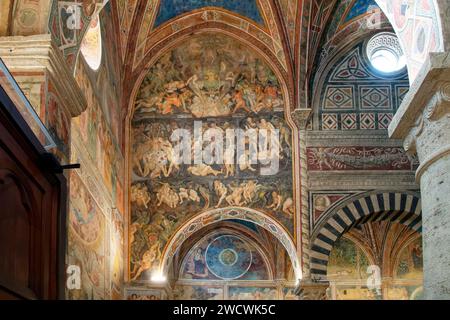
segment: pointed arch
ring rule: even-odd
[[[302,274],[300,262],[295,245],[288,233],[281,224],[262,212],[250,208],[232,207],[224,208],[211,210],[195,216],[184,223],[172,237],[164,249],[158,272],[163,275],[167,273],[173,258],[184,241],[185,241],[192,235],[198,231],[214,223],[227,220],[242,220],[251,222],[267,230],[276,238],[277,238],[286,250],[290,258],[294,271],[297,280],[302,279]]]

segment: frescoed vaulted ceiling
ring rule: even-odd
[[[117,0],[118,21],[120,28],[121,55],[130,71],[136,72],[146,67],[149,62],[147,58],[152,55],[152,49],[156,47],[159,49],[170,39],[212,26],[232,32],[255,45],[259,43],[261,50],[272,52],[272,57],[286,74],[296,74],[298,86],[302,87],[309,69],[314,63],[318,48],[325,38],[329,40],[349,25],[360,24],[362,20],[372,8],[377,8],[375,0],[335,0],[331,1],[313,0],[261,0],[243,1],[197,0],[182,1],[178,0],[135,0],[129,1]]]
[[[302,1],[283,1],[268,0],[234,1],[210,0],[192,1],[166,0],[162,1],[154,0],[146,1],[142,0],[124,1],[114,1],[117,7],[120,40],[121,55],[124,62],[125,86],[130,85],[126,90],[130,96],[142,74],[142,70],[149,67],[154,59],[155,53],[165,51],[164,47],[189,34],[212,30],[232,35],[262,52],[283,75],[287,79],[292,78],[287,75],[293,74],[295,43],[298,43],[298,25],[300,21],[299,16]],[[292,83],[288,84],[290,92],[293,97]]]

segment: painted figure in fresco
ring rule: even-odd
[[[183,105],[181,100],[179,96],[176,92],[173,92],[166,96],[161,102],[157,103],[157,108],[158,106],[159,112],[163,115],[170,114],[173,112],[173,108],[175,107],[180,109]]]
[[[280,194],[275,191],[273,191],[271,195],[272,195],[272,204],[267,208],[272,209],[275,211],[276,211],[281,207],[282,201],[283,198],[281,194]]]
[[[286,215],[291,216],[294,214],[294,203],[293,199],[289,197],[289,198],[286,199],[283,204],[282,210]]]
[[[260,144],[264,144],[265,146],[262,151],[259,152],[258,157],[260,159],[270,159],[272,156],[271,152],[275,151],[278,156],[282,159],[283,155],[279,153],[280,147],[279,143],[279,139],[272,139],[272,137],[275,133],[275,127],[270,122],[265,119],[261,119],[258,125],[259,130],[260,140]]]
[[[243,184],[243,191],[244,203],[246,204],[251,203],[256,193],[259,186],[255,181],[248,181],[248,182]]]
[[[148,138],[145,142],[140,144],[135,148],[135,152],[133,158],[133,164],[136,169],[135,171],[139,176],[144,177],[148,176],[153,179],[158,178],[162,176],[166,177],[170,176],[173,171],[179,170],[179,166],[176,161],[176,155],[171,143],[167,139],[161,138]]]
[[[193,102],[189,108],[191,112],[195,117],[210,116],[218,116],[227,115],[231,113],[227,106],[223,104],[223,100],[226,95],[218,91],[220,89],[217,85],[217,91],[213,90],[215,82],[212,83],[207,81],[215,76],[207,72],[207,75],[204,80],[199,80],[199,76],[195,74],[187,80],[187,85],[193,92],[195,96],[192,101]],[[205,90],[208,86],[210,87],[209,90]]]
[[[135,274],[132,280],[136,280],[143,272],[148,270],[154,267],[156,261],[160,258],[161,254],[159,244],[157,241],[150,249],[145,252],[139,264],[141,264],[135,273]]]
[[[250,117],[248,117],[245,121],[245,128],[246,130],[255,129],[255,131],[258,127],[257,123],[255,122],[254,118]]]
[[[284,213],[289,216],[294,214],[294,210],[294,206],[293,208],[294,203],[292,198],[289,197],[284,200],[283,196],[279,193],[277,191],[273,191],[271,194],[272,198],[272,204],[267,208],[277,211],[281,208],[283,213]]]
[[[225,199],[227,195],[228,191],[228,190],[224,185],[223,183],[218,180],[215,180],[214,183],[214,190],[219,200],[216,206],[214,207],[216,208],[220,207],[222,203]]]
[[[156,106],[161,103],[164,97],[164,96],[163,92],[161,94],[145,98],[141,98],[136,101],[135,112],[148,112],[157,111]]]
[[[212,175],[216,176],[223,173],[222,171],[214,170],[212,167],[205,164],[201,164],[193,166],[192,166],[187,169],[189,173],[194,175],[197,176],[201,176],[203,177],[208,175]]]
[[[269,81],[268,87],[267,85],[264,92],[265,95],[264,100],[265,105],[270,109],[276,108],[283,104],[282,103],[282,102],[280,98],[279,99],[278,89],[273,83],[272,81]]]
[[[236,187],[230,185],[229,188],[231,190],[231,194],[230,194],[225,198],[227,202],[230,206],[242,206],[246,204],[251,201],[252,198],[256,191],[257,186],[254,181],[246,183],[247,182],[245,182],[240,185]],[[249,201],[246,200],[249,199]]]
[[[135,234],[141,226],[137,223],[133,223],[130,225],[129,232],[129,239],[130,243],[133,243],[135,239]]]
[[[228,147],[225,149],[224,156],[224,160],[225,178],[236,175],[235,174],[235,166],[234,162],[235,154],[235,149],[227,140],[226,146]]]
[[[147,209],[148,205],[151,200],[150,195],[148,191],[147,186],[143,184],[136,184],[131,187],[131,202],[136,203],[138,207],[143,207]]]
[[[198,194],[195,190],[191,189],[180,188],[178,193],[180,200],[180,205],[183,204],[184,199],[199,203],[201,200]]]
[[[242,109],[247,112],[250,113],[251,111],[247,106],[247,104],[245,100],[244,99],[243,94],[241,90],[235,90],[233,97],[233,98],[235,105],[235,106],[232,112],[234,114],[238,111]]]
[[[208,270],[204,261],[204,260],[201,248],[198,248],[193,257],[194,271],[194,275],[197,277],[207,277],[208,275]]]
[[[77,175],[73,174],[71,190],[72,201],[71,204],[71,211],[69,218],[70,226],[75,233],[83,242],[92,244],[100,237],[102,228],[100,217],[95,203],[85,187],[81,182]]]
[[[162,183],[160,188],[158,190],[156,195],[157,197],[157,207],[161,206],[164,202],[168,207],[173,209],[177,207],[179,202],[179,195],[172,189],[168,183]]]
[[[239,169],[240,171],[244,171],[248,170],[252,172],[256,172],[256,169],[252,167],[252,165],[250,157],[250,153],[248,149],[246,150],[245,150],[239,158],[238,163],[239,161]]]
[[[243,189],[239,186],[237,187],[230,186],[231,194],[228,195],[225,199],[229,206],[239,206],[241,205]]]
[[[289,128],[279,119],[274,119],[273,123],[274,123],[275,128],[279,130],[280,142],[280,144],[286,144],[290,150],[292,149],[291,144],[291,134]]]
[[[423,265],[423,261],[422,250],[421,246],[419,244],[415,244],[411,251],[411,254],[414,268],[417,270],[418,270],[422,269]]]

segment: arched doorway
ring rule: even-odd
[[[335,242],[339,240],[344,233],[356,226],[372,221],[388,221],[397,222],[406,226],[415,231],[421,232],[421,207],[419,197],[413,193],[405,193],[386,192],[382,193],[368,193],[363,195],[359,195],[333,208],[325,215],[325,219],[317,227],[313,234],[311,250],[311,273],[313,278],[326,280],[327,271],[327,267],[331,251]]]

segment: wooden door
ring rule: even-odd
[[[0,299],[56,299],[61,290],[60,277],[63,255],[61,243],[65,238],[59,225],[65,223],[65,219],[61,214],[61,200],[62,180],[47,168],[41,160],[39,151],[35,144],[17,123],[11,115],[11,106],[5,107],[8,103],[2,97],[0,109]]]

